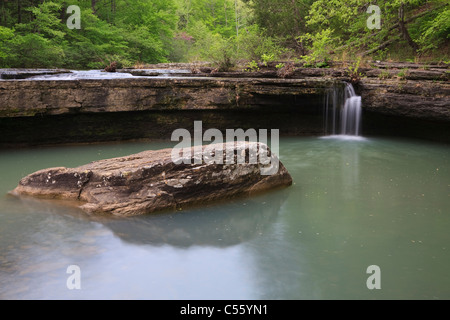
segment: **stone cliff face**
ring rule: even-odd
[[[223,130],[227,128],[279,128],[282,135],[323,135],[323,107],[324,93],[332,86],[338,86],[353,79],[345,68],[330,69],[298,68],[288,79],[278,78],[276,67],[270,65],[257,72],[216,72],[212,68],[204,67],[194,74],[184,70],[182,77],[158,77],[152,72],[151,77],[98,80],[0,80],[0,146],[31,145],[53,143],[111,141],[147,138],[169,139],[172,131],[178,128],[190,129],[194,120],[203,120],[205,127]],[[385,64],[379,63],[375,69],[359,68],[359,78],[355,86],[357,93],[362,96],[364,115],[363,133],[378,134],[384,123],[392,123],[392,127],[400,128],[404,123],[411,123],[410,127],[415,128],[417,121],[431,129],[429,137],[433,136],[432,130],[445,131],[450,121],[450,88],[448,66],[421,67],[413,64]],[[142,70],[121,70],[143,75],[148,71]]]
[[[203,78],[148,78],[97,80],[45,81],[0,81],[0,117],[23,117],[39,115],[57,115],[75,113],[82,113],[175,110],[212,110],[225,109],[229,110],[246,109],[268,105],[280,105],[287,99],[299,98],[306,101],[322,96],[326,88],[333,84],[333,80],[327,79],[231,79]]]
[[[410,80],[399,81],[397,80],[382,80],[381,79],[363,79],[360,83],[359,90],[361,93],[364,109],[372,112],[389,115],[399,116],[417,119],[430,120],[446,122],[450,122],[450,84],[447,82],[441,82]]]
[[[252,73],[208,73],[182,78],[136,78],[101,80],[39,81],[0,81],[0,117],[26,117],[38,115],[55,115],[81,113],[179,110],[222,110],[255,109],[267,106],[284,106],[297,101],[297,105],[306,104],[319,100],[326,88],[341,81],[350,80],[348,76],[343,70],[323,69],[298,69],[294,75],[295,79],[277,79],[275,71],[268,71]],[[450,86],[448,82],[449,72],[417,70],[406,73],[403,80],[393,79],[398,71],[386,71],[362,69],[357,89],[362,96],[365,109],[374,112],[429,120],[450,121]],[[380,72],[385,72],[386,79],[380,79]]]

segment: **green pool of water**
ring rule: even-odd
[[[28,199],[17,199],[6,195],[23,176],[43,168],[58,166],[74,167],[95,160],[126,155],[149,149],[171,147],[172,143],[130,143],[0,151],[0,299],[450,299],[450,150],[449,146],[418,141],[374,138],[359,141],[315,138],[286,138],[280,140],[280,157],[295,181],[293,187],[259,196],[177,212],[123,219],[89,217],[79,210]],[[79,265],[81,290],[69,290],[66,285],[69,265]],[[366,284],[368,277],[367,268],[372,265],[380,266],[381,289],[369,290]]]

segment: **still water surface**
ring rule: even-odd
[[[261,196],[177,212],[123,219],[89,217],[78,210],[34,200],[17,199],[6,195],[23,176],[43,168],[58,166],[74,167],[95,160],[126,155],[150,149],[170,147],[172,143],[128,143],[0,151],[0,299],[450,299],[450,150],[449,146],[416,141],[383,139],[283,138],[280,144],[280,158],[291,174],[295,183],[292,187]],[[81,269],[81,290],[68,290],[66,286],[68,265],[78,265]],[[366,268],[377,264],[381,269],[381,290],[368,290]]]

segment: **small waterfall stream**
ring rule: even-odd
[[[341,129],[340,133],[346,135],[353,135],[360,136],[361,118],[361,97],[356,95],[354,88],[351,84],[346,84],[345,93],[345,103],[343,108],[341,111]]]
[[[344,89],[338,86],[334,86],[331,90],[328,91],[325,97],[324,108],[324,130],[326,135],[336,135],[359,136],[361,135],[361,124],[362,104],[361,97],[356,94],[352,84],[346,82]]]

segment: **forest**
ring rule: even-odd
[[[362,59],[420,62],[429,61],[449,63],[450,11],[448,0],[379,0],[375,1],[353,0],[78,0],[0,0],[0,68],[51,68],[96,69],[103,68],[114,61],[125,67],[136,67],[163,62],[193,62],[208,61],[224,71],[243,65],[249,70],[270,61],[293,61],[314,67],[328,66],[329,62]],[[80,8],[80,28],[69,28],[67,22],[73,15],[66,9],[74,4]],[[379,8],[379,26],[375,28],[368,27],[375,11],[368,10],[371,5]]]

